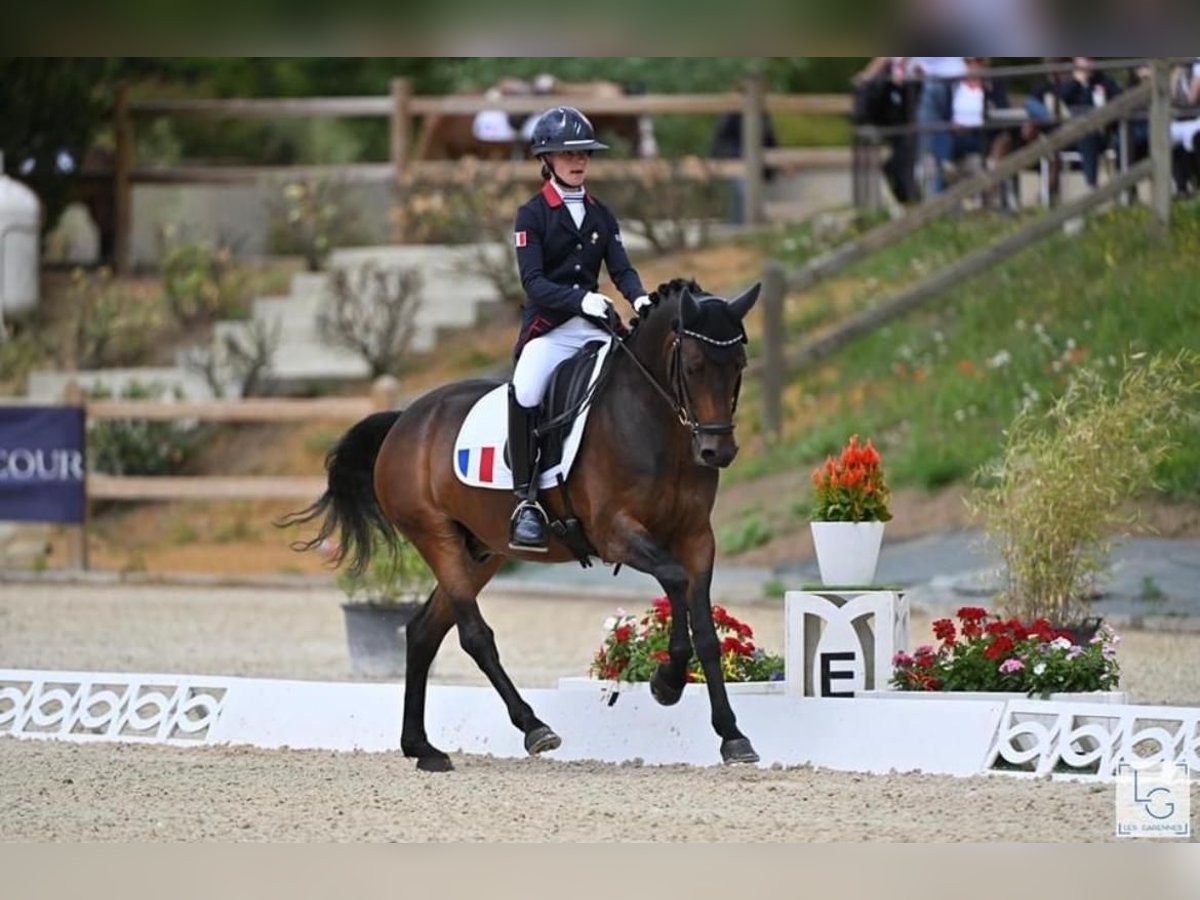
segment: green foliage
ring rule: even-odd
[[[1068,632],[1055,630],[1044,617],[1025,623],[1016,617],[1005,621],[977,607],[964,607],[958,611],[958,624],[948,618],[935,621],[932,625],[937,646],[922,645],[911,656],[903,651],[896,654],[891,685],[904,690],[931,691],[984,691],[1019,692],[1044,698],[1055,692],[1083,692],[1113,690],[1120,683],[1116,649],[1120,639],[1107,625],[1100,625],[1094,636],[1085,641]]]
[[[735,556],[768,543],[774,536],[774,531],[760,510],[755,509],[743,513],[737,522],[726,526],[720,529],[717,540],[721,555]]]
[[[165,475],[179,472],[190,460],[201,443],[205,430],[197,426],[175,421],[161,421],[138,419],[104,419],[91,421],[88,426],[87,453],[89,471],[113,475]],[[119,399],[134,400],[159,400],[165,395],[165,388],[159,384],[145,385],[131,381],[119,394]],[[92,399],[105,399],[113,396],[110,390],[99,388],[89,393]],[[177,390],[174,395],[178,400],[181,395]]]
[[[1200,393],[1200,355],[1181,353],[1173,357],[1136,355],[1113,388],[1099,371],[1081,368],[1061,396],[1045,413],[1029,405],[1018,414],[1008,430],[1001,459],[979,471],[983,486],[971,502],[1004,561],[1006,582],[999,600],[1006,611],[1064,622],[1082,613],[1107,565],[1111,534],[1132,524],[1124,504],[1155,484],[1154,471],[1173,446],[1172,432],[1187,421],[1186,401]]]
[[[190,327],[224,318],[243,318],[247,315],[251,280],[247,270],[235,263],[228,248],[214,246],[207,242],[174,242],[172,231],[164,235],[169,245],[162,259],[163,292],[168,310],[181,326]]]
[[[4,154],[4,171],[26,183],[37,195],[42,203],[44,228],[53,227],[66,203],[69,192],[78,176],[93,137],[109,110],[111,61],[99,58],[73,58],[7,57],[0,60],[0,149]],[[73,156],[74,166],[65,173],[56,163],[61,150]],[[34,168],[26,174],[18,174],[18,167],[32,158]]]
[[[1176,203],[1170,244],[1153,242],[1144,208],[1116,208],[1094,220],[1078,237],[1053,236],[998,267],[947,292],[944,297],[848,345],[822,365],[799,374],[784,387],[784,436],[763,454],[740,461],[722,479],[740,481],[783,470],[808,469],[853,432],[870,433],[887,459],[891,487],[936,487],[964,479],[994,455],[1008,423],[1025,405],[1044,409],[1083,364],[1092,365],[1113,380],[1123,358],[1148,349],[1169,353],[1200,346],[1200,305],[1195,302],[1194,260],[1200,256],[1200,203]],[[1002,235],[1022,222],[980,214],[940,222],[792,300],[784,313],[789,342],[797,343],[847,317],[869,308],[969,249]],[[1179,433],[1179,446],[1160,462],[1155,474],[1163,497],[1200,499],[1200,428]],[[843,230],[819,229],[811,223],[785,231],[776,247],[791,263],[800,263],[855,235],[861,227],[850,221]],[[752,421],[753,380],[743,392],[744,422]],[[1200,401],[1187,402],[1193,415],[1200,413]]]
[[[402,540],[393,548],[382,536],[375,536],[370,563],[361,575],[355,576],[346,568],[340,569],[336,577],[336,584],[346,595],[349,600],[374,603],[397,603],[415,600],[424,600],[435,584],[435,578],[424,559],[413,545]]]
[[[660,664],[667,662],[671,623],[670,603],[666,597],[659,597],[641,618],[620,612],[605,623],[606,636],[589,669],[589,674],[596,678],[634,682],[648,681]],[[726,682],[782,680],[785,663],[781,657],[767,653],[754,645],[752,627],[732,616],[721,606],[713,605],[712,618],[721,646],[721,669]],[[688,682],[701,682],[705,680],[698,658],[693,654],[688,664],[687,677]]]

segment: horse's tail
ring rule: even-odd
[[[336,549],[331,555],[333,565],[339,566],[350,556],[350,574],[362,575],[370,561],[374,546],[373,531],[383,537],[389,549],[395,551],[399,545],[398,533],[385,516],[375,495],[373,483],[375,462],[384,439],[400,415],[400,411],[392,410],[372,414],[351,427],[326,455],[325,466],[329,483],[321,497],[304,510],[288,514],[275,523],[280,527],[303,524],[324,516],[318,534],[310,540],[292,542],[292,550],[307,551],[321,546],[337,531]]]

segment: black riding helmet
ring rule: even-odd
[[[603,150],[609,149],[608,145],[597,142],[592,124],[580,111],[572,107],[559,106],[549,109],[540,115],[534,126],[531,137],[531,150],[535,158],[550,152]]]

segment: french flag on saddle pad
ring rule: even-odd
[[[485,483],[492,483],[494,479],[494,467],[497,448],[492,445],[479,448],[460,448],[457,452],[457,466],[462,477]]]

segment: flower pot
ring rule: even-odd
[[[879,556],[885,523],[880,521],[864,522],[839,522],[815,521],[810,523],[815,551],[822,582],[826,587],[863,587],[873,584]]]
[[[404,677],[406,666],[406,625],[424,605],[421,601],[385,602],[369,602],[342,603],[352,674],[357,677],[378,678]]]

